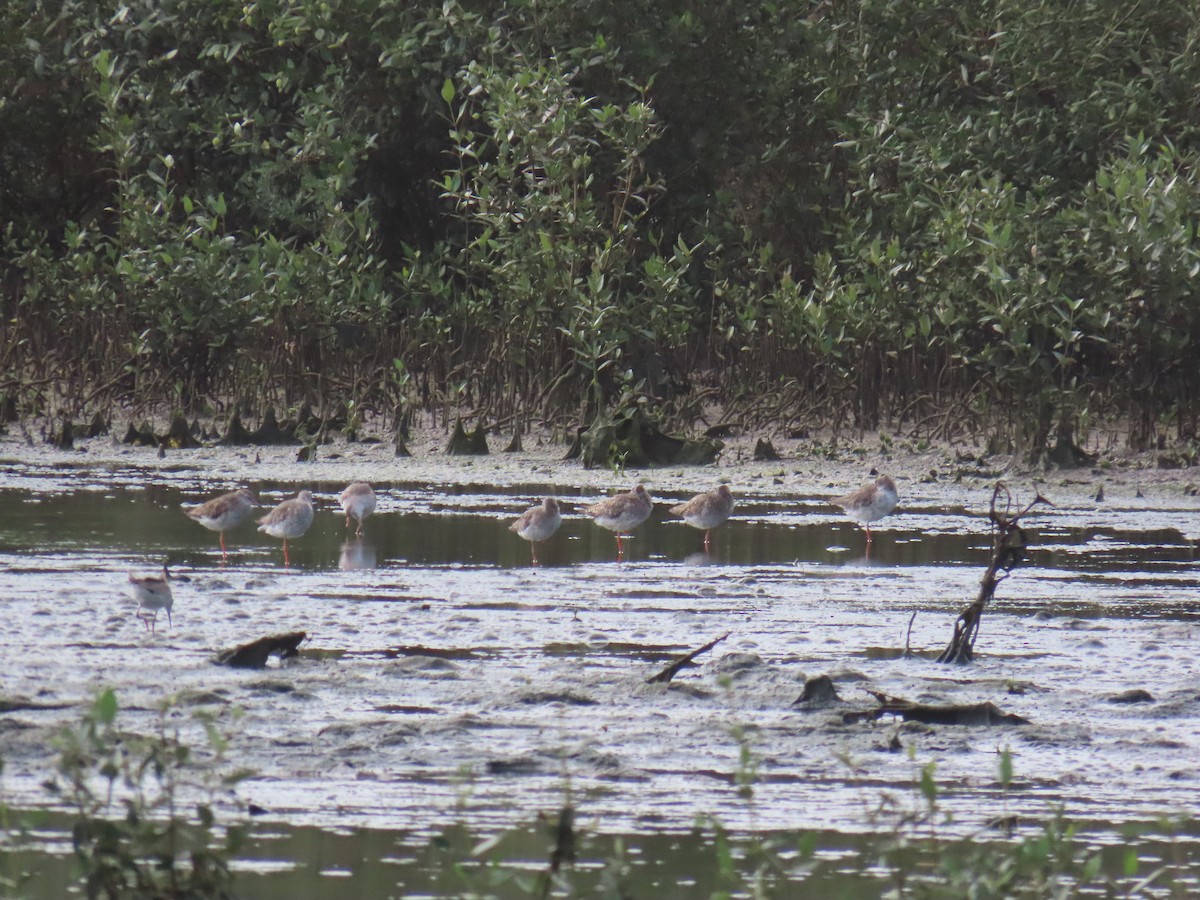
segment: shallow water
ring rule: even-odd
[[[883,792],[908,788],[921,764],[933,760],[952,831],[968,833],[1000,813],[1038,819],[1060,803],[1068,816],[1103,824],[1194,814],[1200,745],[1200,667],[1196,662],[1200,572],[1189,534],[1199,516],[1193,498],[1171,503],[1061,501],[1031,519],[1029,562],[1005,581],[984,621],[975,666],[952,669],[898,653],[904,646],[935,651],[948,642],[955,614],[975,593],[991,547],[984,509],[991,488],[908,489],[901,509],[878,526],[868,557],[862,531],[826,502],[831,493],[741,490],[735,519],[714,533],[710,555],[702,552],[701,535],[665,515],[687,492],[654,491],[657,509],[616,562],[615,539],[576,512],[602,492],[556,479],[504,487],[375,480],[380,506],[358,541],[349,537],[335,500],[345,482],[309,483],[319,507],[313,529],[292,544],[287,568],[279,544],[246,524],[226,536],[231,553],[223,564],[216,536],[185,517],[181,508],[233,487],[187,467],[156,471],[13,464],[0,468],[0,602],[9,626],[0,631],[4,695],[72,708],[16,711],[0,717],[5,797],[16,806],[42,805],[47,741],[104,684],[117,688],[125,727],[150,726],[158,699],[176,693],[246,710],[233,738],[236,760],[259,774],[239,787],[236,798],[296,827],[399,830],[425,840],[460,822],[478,832],[520,826],[570,797],[593,829],[606,834],[682,834],[704,813],[739,831],[824,830],[850,835],[880,828],[865,816]],[[988,702],[1032,720],[1025,728],[935,728],[889,721],[845,726],[840,709],[806,712],[792,707],[807,676],[830,673],[851,709],[872,706],[868,689],[923,702]],[[123,591],[127,570],[152,571],[167,560],[177,576],[173,625],[146,634]],[[214,650],[290,629],[310,634],[301,660],[261,673],[213,666]],[[541,567],[506,525],[528,505],[553,492],[564,503],[564,528],[540,549]],[[728,632],[729,637],[663,687],[645,682],[674,658]],[[753,803],[738,799],[734,782],[742,761],[741,736],[757,765]],[[1011,748],[1019,783],[1004,796],[995,783],[997,750]],[[294,483],[257,481],[264,508],[296,493]],[[1152,704],[1113,704],[1108,697],[1135,687],[1151,692]],[[893,734],[915,755],[888,750]]]

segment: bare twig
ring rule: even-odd
[[[717,644],[730,636],[728,632],[694,651],[675,661],[658,674],[648,679],[646,683],[650,684],[657,683],[669,683],[679,670],[690,663],[697,657],[711,649]]]
[[[1002,481],[994,486],[989,515],[992,524],[993,544],[993,558],[982,579],[979,593],[975,601],[962,611],[956,620],[951,641],[938,657],[937,662],[966,663],[972,661],[975,641],[977,637],[984,608],[993,598],[997,587],[1024,558],[1028,537],[1019,522],[1038,504],[1053,505],[1038,492],[1033,501],[1019,509],[1010,490]]]

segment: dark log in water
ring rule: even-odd
[[[308,636],[303,630],[289,633],[266,636],[231,649],[220,651],[214,660],[217,664],[240,668],[264,668],[271,654],[278,654],[282,660],[298,655],[298,647]]]
[[[870,690],[880,704],[872,710],[848,712],[843,715],[843,721],[847,723],[874,720],[890,715],[898,716],[906,721],[916,721],[928,724],[973,726],[1020,725],[1030,724],[1028,720],[1018,715],[1005,713],[990,702],[971,704],[926,704],[914,702]]]

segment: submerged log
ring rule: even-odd
[[[289,633],[267,636],[258,639],[218,653],[215,659],[217,664],[240,668],[264,668],[271,654],[278,654],[282,660],[298,655],[298,647],[308,636],[303,630]]]
[[[1027,545],[1027,535],[1019,522],[1038,504],[1053,505],[1039,493],[1026,507],[1013,512],[1015,505],[1011,492],[1003,482],[998,482],[994,488],[989,515],[992,524],[993,546],[993,557],[982,579],[979,593],[976,599],[960,613],[956,621],[951,641],[937,658],[937,662],[965,664],[973,660],[975,642],[984,610],[993,598],[997,587],[1024,558]]]
[[[1030,724],[1028,719],[1014,714],[1005,713],[990,702],[971,704],[922,704],[872,691],[879,704],[875,709],[843,713],[843,721],[848,724],[863,721],[876,720],[886,716],[898,716],[904,720],[936,725],[988,726],[1005,725],[1021,725]]]
[[[663,683],[669,683],[680,669],[694,661],[698,656],[706,652],[728,637],[730,633],[726,633],[701,647],[689,653],[672,663],[656,675],[647,679],[646,684]]]

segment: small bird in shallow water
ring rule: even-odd
[[[847,495],[833,499],[832,503],[843,508],[847,516],[865,526],[868,546],[872,541],[870,523],[880,520],[894,510],[899,500],[896,484],[890,476],[882,475],[872,482]]]
[[[169,625],[173,625],[171,618],[171,610],[173,603],[173,597],[170,585],[170,574],[165,564],[161,575],[139,576],[132,572],[128,573],[128,589],[130,596],[138,602],[137,617],[141,619],[148,630],[156,633],[156,623],[157,615],[160,610],[166,610]],[[153,612],[152,617],[142,611]]]
[[[541,505],[530,508],[509,525],[509,530],[514,532],[520,537],[530,542],[532,562],[535,567],[539,564],[536,552],[536,544],[549,538],[559,529],[562,520],[557,500],[553,497],[544,499]]]
[[[240,524],[248,518],[253,508],[259,505],[257,498],[249,489],[243,489],[223,494],[200,505],[186,510],[186,514],[206,528],[218,532],[222,554],[222,561],[226,560],[226,548],[224,533]]]
[[[351,519],[357,520],[358,526],[355,535],[363,535],[363,520],[374,512],[376,508],[376,495],[368,483],[361,481],[354,481],[339,495],[339,502],[346,516],[346,526],[350,527]]]
[[[735,502],[728,484],[721,484],[717,489],[696,495],[686,502],[671,508],[670,513],[681,518],[688,526],[705,531],[704,546],[707,551],[710,545],[711,530],[726,522],[734,510]]]
[[[302,536],[312,524],[314,517],[311,491],[305,490],[299,492],[295,498],[281,502],[265,516],[257,520],[259,524],[259,531],[278,538],[282,538],[286,565],[291,565],[288,550],[288,539]]]
[[[584,508],[584,513],[593,518],[598,525],[616,534],[618,553],[618,560],[623,557],[622,533],[631,530],[641,524],[651,515],[653,504],[643,485],[639,484],[629,492],[617,495]]]

